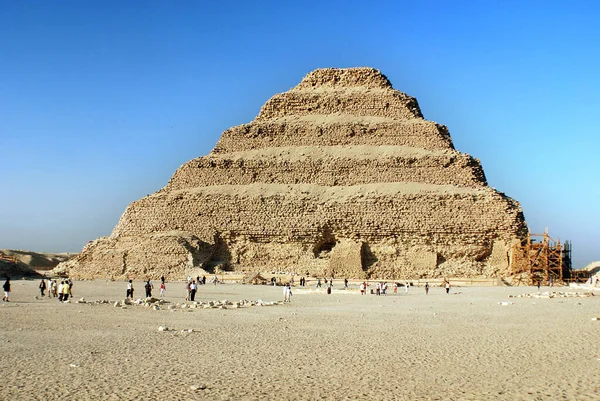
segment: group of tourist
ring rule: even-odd
[[[145,294],[145,298],[152,298],[152,290],[155,288],[152,281],[149,277],[144,284]],[[130,279],[127,284],[126,293],[126,298],[134,299],[134,291],[133,280]],[[165,295],[166,290],[165,277],[161,276],[160,292],[160,296],[162,299]]]
[[[73,280],[69,278],[60,281],[53,279],[49,278],[40,280],[39,286],[40,296],[45,298],[47,289],[47,297],[51,297],[58,298],[59,302],[63,302],[68,300],[72,295],[73,284]]]
[[[185,288],[186,294],[186,301],[190,301],[194,302],[198,287],[198,285],[206,285],[206,276],[201,277],[197,276],[195,280],[188,276],[188,280],[187,280]],[[213,283],[216,285],[218,281],[216,274],[213,279]]]
[[[60,302],[68,301],[69,297],[72,297],[73,281],[69,278],[59,281],[50,278],[46,280],[42,279],[39,284],[40,296],[45,298],[47,289],[48,291],[47,297],[57,297]],[[188,277],[185,288],[186,292],[186,301],[195,301],[195,297],[198,289],[198,285],[202,285],[206,284],[206,276],[201,277],[199,276],[195,279]],[[292,288],[294,282],[292,277],[289,284],[284,285],[284,302],[291,302]],[[388,287],[387,282],[377,282],[374,294],[386,296]],[[10,277],[6,277],[6,281],[3,285],[3,289],[4,293],[3,302],[8,302],[11,289]],[[147,279],[144,286],[146,298],[152,297],[152,291],[154,287],[151,279]],[[126,297],[133,299],[134,295],[134,291],[133,280],[129,279],[127,284]],[[161,299],[165,294],[166,288],[164,275],[161,278],[160,293]],[[364,280],[359,287],[361,295],[366,295],[368,284]],[[331,295],[331,289],[333,285],[333,277],[329,280],[324,280],[327,287],[327,293]],[[450,293],[450,281],[444,280],[444,286],[446,294]],[[300,286],[306,286],[306,279],[302,276],[299,281]],[[407,281],[404,285],[405,289],[405,293],[409,293],[410,283]],[[430,286],[427,281],[424,287],[426,296],[429,292]],[[348,290],[348,279],[344,279],[344,288]],[[321,279],[318,277],[316,287],[321,288]],[[398,283],[394,283],[394,293],[397,293]],[[274,276],[272,281],[275,286],[276,282]],[[217,282],[216,277],[212,282]]]

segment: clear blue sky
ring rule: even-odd
[[[481,160],[490,185],[520,201],[531,231],[542,232],[548,226],[552,236],[573,240],[575,268],[600,259],[600,143],[597,120],[600,104],[600,2],[592,1],[256,1],[0,1],[0,247],[54,252],[79,251],[87,241],[109,234],[128,203],[162,188],[180,164],[209,152],[226,128],[251,121],[268,98],[297,84],[304,75],[315,68],[369,66],[382,70],[397,89],[417,98],[426,118],[449,126],[456,148]]]

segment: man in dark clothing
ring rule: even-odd
[[[3,301],[7,302],[9,301],[8,297],[11,290],[10,279],[11,278],[7,277],[5,283],[3,284],[3,288],[4,294]]]

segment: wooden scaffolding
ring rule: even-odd
[[[564,245],[550,237],[547,228],[543,234],[530,234],[525,240],[512,246],[512,250],[511,265],[513,273],[513,284],[518,285],[522,284],[529,285],[535,285],[539,284],[544,285],[560,284],[571,279],[571,244],[567,240]]]

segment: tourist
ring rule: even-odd
[[[6,280],[4,284],[3,285],[3,289],[4,293],[3,302],[9,302],[9,294],[11,291],[10,278],[6,276]]]
[[[361,295],[365,295],[366,284],[364,282],[360,284],[360,291]]]
[[[54,298],[58,297],[58,285],[57,280],[52,280],[52,284],[51,287],[53,295]]]
[[[128,281],[126,293],[126,298],[130,298],[133,299],[134,289],[132,280],[131,279]]]
[[[166,290],[165,282],[163,282],[165,281],[161,282],[160,289],[160,294],[161,298],[163,298]]]
[[[289,284],[285,286],[284,287],[283,291],[284,295],[284,303],[287,302],[291,302],[291,296],[292,294],[291,287]]]
[[[319,277],[317,283],[317,288],[321,288],[321,280]]]
[[[64,280],[61,280],[61,281],[58,286],[58,301],[61,302],[63,301],[63,294]]]
[[[409,288],[410,285],[408,281],[405,283],[405,293],[408,294]]]
[[[381,282],[378,282],[376,288],[376,294],[378,297],[381,293]]]
[[[151,280],[148,280],[145,285],[146,298],[151,298],[152,296],[151,292],[153,288],[153,286]]]
[[[197,285],[195,279],[190,285],[190,301],[194,302],[193,301],[195,300],[195,296],[197,291]]]
[[[426,295],[428,295],[429,289],[429,285],[427,281],[425,284],[425,289]]]
[[[165,283],[165,279],[164,275],[161,275],[161,283]]]
[[[186,293],[186,297],[185,300],[188,301],[189,301],[191,288],[191,282],[189,281],[187,281],[185,288]]]
[[[70,278],[69,277],[66,281],[67,284],[68,282],[69,288],[69,294],[72,298],[73,294],[73,286],[74,284],[72,279]]]
[[[293,286],[294,284],[294,276],[292,275],[290,279],[290,286]]]
[[[344,281],[344,286],[347,291],[348,288],[348,284],[349,282],[347,278],[345,278]]]
[[[217,285],[218,281],[218,280],[216,273],[213,277],[213,284],[216,285]]]
[[[449,294],[450,289],[450,285],[449,281],[446,281],[445,287],[446,293],[447,294]]]
[[[202,280],[202,285],[205,285],[206,283],[206,277],[207,276],[203,275]]]
[[[69,297],[71,293],[71,287],[68,280],[66,280],[63,285],[62,291],[63,289],[63,294],[62,301],[64,302],[68,301]]]
[[[45,296],[46,285],[46,281],[43,279],[42,279],[39,285],[40,292],[40,296],[43,297]]]
[[[387,294],[387,286],[388,288],[387,282],[384,282],[382,285],[382,292],[384,296]]]
[[[396,281],[394,284],[394,294],[398,293],[397,292],[398,284]]]
[[[53,294],[52,293],[53,289],[52,282],[53,284],[53,280],[49,278],[47,280],[46,288],[48,291],[48,295],[46,295],[50,298]]]

